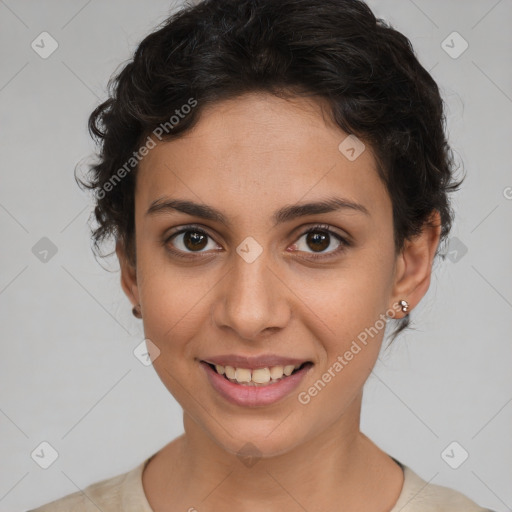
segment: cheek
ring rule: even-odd
[[[315,337],[319,342],[318,352],[323,354],[321,364],[323,372],[331,372],[324,375],[331,392],[327,391],[324,396],[343,401],[350,400],[364,383],[374,366],[379,354],[386,327],[385,315],[388,308],[390,262],[381,258],[366,258],[360,257],[354,265],[349,265],[340,272],[331,274],[328,279],[309,282],[306,302],[315,317],[320,319],[312,329],[316,330]],[[306,288],[306,283],[302,282],[301,287]]]
[[[352,300],[350,296],[341,298],[325,304],[323,310],[327,318],[332,318],[329,322],[329,332],[323,336],[321,341],[325,352],[326,360],[323,366],[342,376],[338,381],[346,379],[360,381],[364,381],[376,362],[387,323],[379,316],[385,313],[385,308],[379,308],[379,302],[374,300],[367,295],[365,303],[361,304],[359,300]],[[336,362],[340,363],[344,367],[334,366]]]
[[[146,337],[152,339],[159,347],[161,351],[184,353],[187,341],[197,336],[197,332],[204,326],[209,314],[206,301],[200,301],[205,292],[203,288],[190,285],[185,289],[174,282],[169,282],[167,286],[163,286],[163,280],[159,279],[153,288],[148,287],[142,299],[144,304],[144,326]]]
[[[158,261],[158,257],[152,260],[140,258],[139,263],[139,293],[143,308],[144,328],[146,337],[150,339],[158,346],[162,353],[183,351],[182,342],[193,337],[201,323],[199,319],[204,318],[206,301],[201,299],[213,285],[198,277],[197,272],[195,277],[189,275],[181,269]]]
[[[346,340],[357,335],[362,330],[373,325],[388,308],[390,285],[389,275],[391,270],[391,262],[366,257],[362,254],[355,256],[340,269],[331,271],[320,277],[314,275],[302,277],[294,282],[294,287],[313,314],[323,322],[331,336],[338,340]]]
[[[197,396],[201,389],[195,389],[196,383],[194,379],[190,379],[190,371],[196,355],[193,341],[198,339],[209,317],[209,309],[203,297],[207,292],[196,280],[179,278],[179,272],[170,272],[169,267],[158,270],[154,268],[144,277],[141,298],[144,308],[143,312],[145,337],[151,340],[160,350],[159,356],[153,361],[154,370],[168,390],[186,410],[190,407],[190,395]]]
[[[300,390],[303,394],[301,403],[311,403],[311,411],[323,416],[326,423],[336,420],[340,415],[358,395],[371,372],[378,357],[386,327],[385,314],[387,308],[381,299],[381,294],[378,289],[378,283],[371,279],[365,281],[354,276],[343,281],[343,288],[329,294],[320,294],[311,309],[321,313],[322,322],[317,322],[315,336],[318,341],[317,354],[322,354],[314,380]]]

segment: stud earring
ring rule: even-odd
[[[402,312],[407,312],[409,309],[409,303],[405,300],[400,300],[399,303],[402,309]]]
[[[137,318],[141,319],[142,317],[141,311],[140,304],[138,304],[132,308],[132,314]]]

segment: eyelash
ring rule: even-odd
[[[327,253],[306,253],[309,255],[304,258],[314,260],[325,259],[333,257],[344,251],[352,245],[348,240],[332,230],[330,226],[326,224],[319,224],[312,226],[300,234],[297,240],[312,232],[322,232],[330,235],[337,239],[340,243],[339,247],[334,250]],[[200,252],[195,253],[193,252],[185,253],[180,250],[173,249],[168,246],[169,242],[175,237],[186,232],[195,232],[206,236],[213,239],[205,230],[198,226],[194,225],[188,225],[173,233],[169,236],[164,238],[162,242],[168,252],[180,258],[188,259],[202,257]]]

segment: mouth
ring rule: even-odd
[[[232,383],[250,387],[262,387],[274,385],[285,380],[299,372],[307,369],[314,364],[310,361],[306,361],[298,364],[278,365],[268,366],[252,369],[227,365],[221,365],[206,361],[200,362],[208,366],[217,374]]]
[[[224,399],[234,405],[244,407],[262,407],[274,404],[290,396],[304,380],[314,365],[312,361],[284,358],[270,355],[265,357],[252,358],[233,356],[222,356],[199,361],[213,390]]]

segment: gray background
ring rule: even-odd
[[[181,410],[150,367],[143,366],[132,352],[143,339],[142,324],[132,317],[129,304],[120,287],[117,263],[113,258],[98,265],[91,252],[87,222],[92,204],[74,183],[74,165],[90,156],[94,148],[86,129],[87,116],[105,96],[108,77],[132,54],[140,40],[179,4],[161,0],[58,1],[0,0],[0,79],[1,151],[0,224],[2,232],[0,259],[0,308],[2,336],[0,419],[1,438],[0,511],[21,511],[76,491],[93,482],[128,471],[182,432]],[[512,508],[512,378],[510,369],[512,352],[512,189],[511,156],[512,74],[511,1],[390,0],[369,2],[373,9],[410,38],[420,59],[441,86],[448,108],[450,142],[465,166],[467,178],[462,190],[453,196],[457,217],[446,261],[437,263],[429,293],[411,315],[418,329],[402,335],[381,357],[366,386],[361,427],[374,441],[428,481],[458,489],[481,504],[502,512]],[[43,30],[49,32],[60,46],[51,56],[43,60],[30,46]],[[58,451],[58,459],[47,469],[42,469],[30,455],[45,440]],[[440,455],[455,440],[470,454],[468,460],[453,470]],[[470,45],[459,58],[452,58],[441,45],[456,30]],[[45,236],[56,246],[58,252],[44,256],[33,247]],[[452,53],[461,49],[461,39],[448,40]]]

